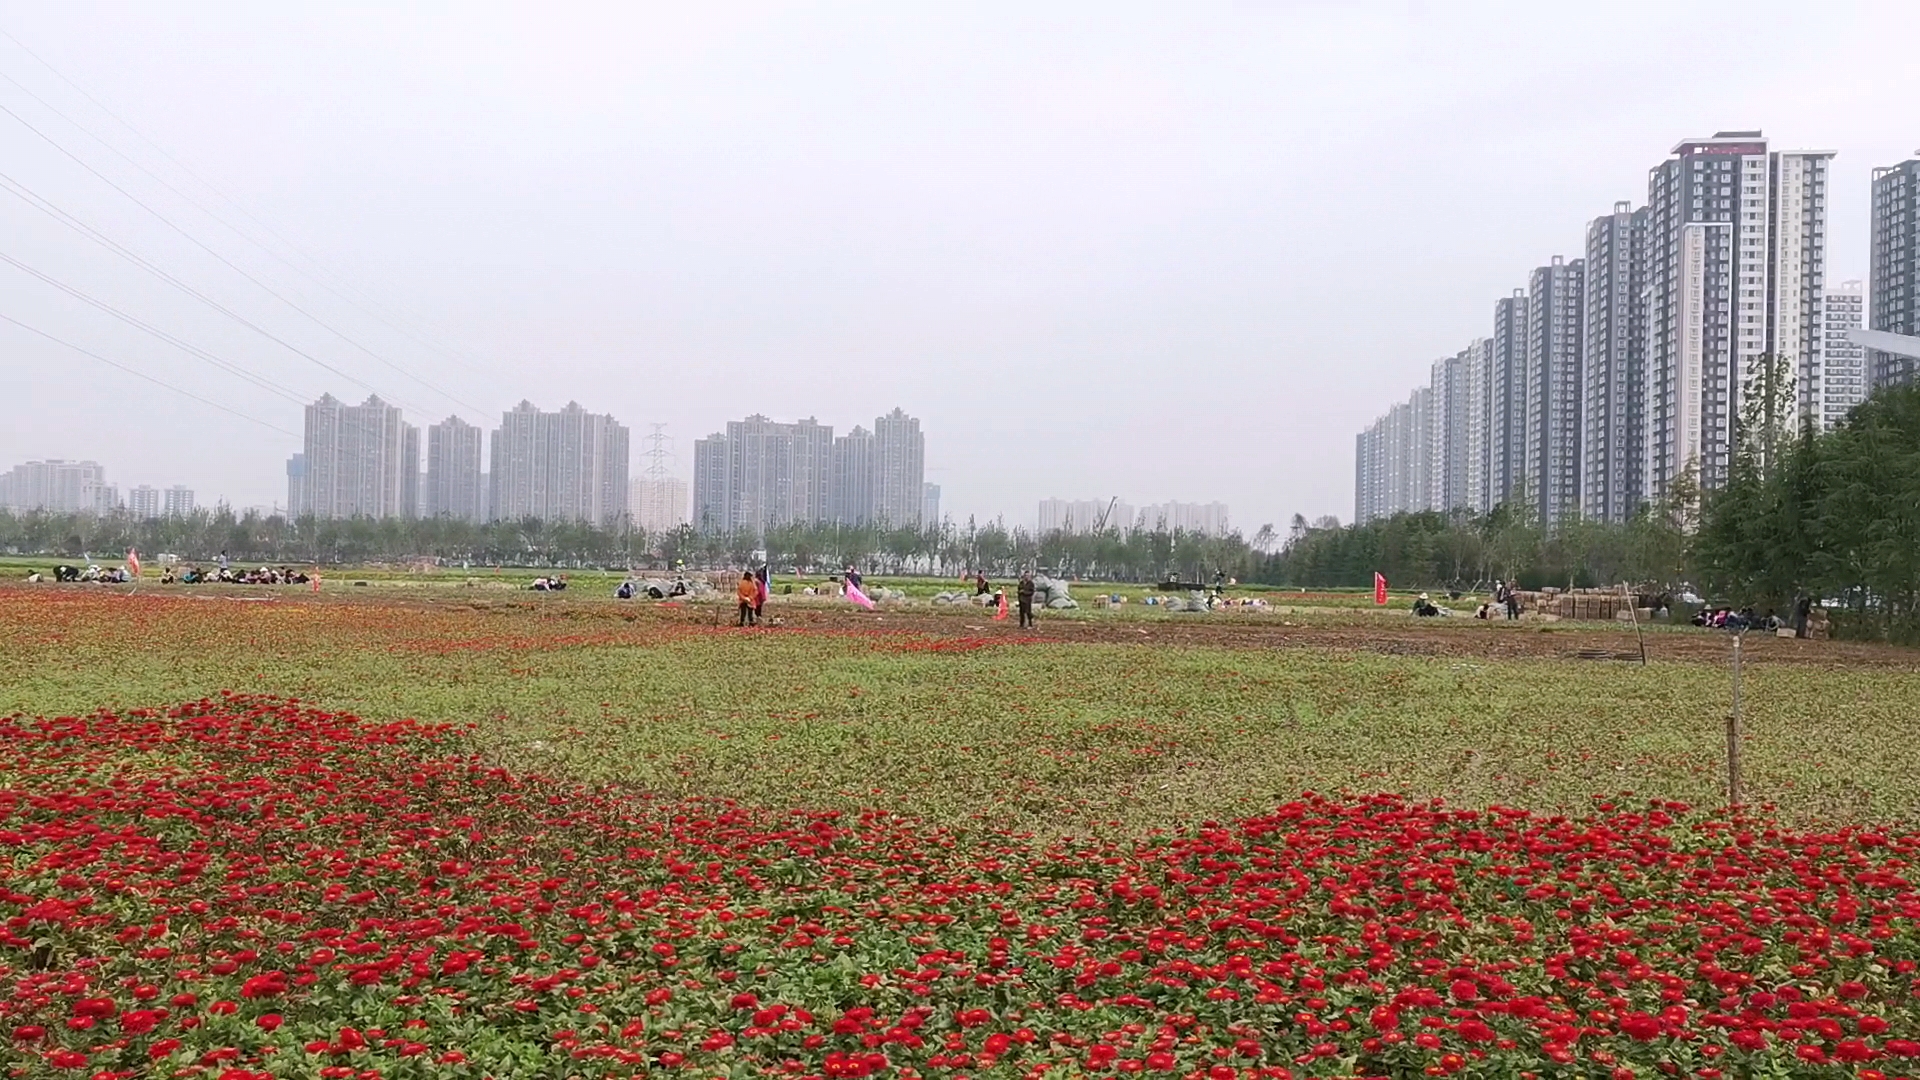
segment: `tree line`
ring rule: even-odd
[[[128,549],[176,555],[186,561],[209,561],[224,553],[237,564],[343,565],[421,561],[556,568],[658,569],[739,567],[765,559],[778,568],[818,573],[856,564],[869,573],[956,575],[966,570],[1005,576],[1031,569],[1097,580],[1209,580],[1215,572],[1244,579],[1258,574],[1267,557],[1237,533],[1219,537],[1181,531],[1034,532],[999,522],[946,522],[930,527],[890,528],[881,525],[789,524],[765,531],[703,532],[689,526],[650,532],[626,524],[602,529],[583,522],[527,520],[478,523],[448,518],[298,519],[218,508],[144,520],[123,511],[104,515],[0,510],[0,549],[13,554],[96,560],[119,559]],[[1271,543],[1270,527],[1255,537],[1258,543]]]
[[[1684,475],[1667,498],[1622,524],[1575,520],[1545,529],[1522,497],[1482,515],[1414,513],[1343,527],[1333,520],[1310,525],[1297,516],[1285,546],[1268,560],[1260,576],[1281,585],[1366,587],[1377,570],[1398,586],[1464,588],[1514,578],[1524,586],[1601,586],[1620,583],[1671,589],[1688,585],[1710,602],[1788,613],[1801,600],[1838,608],[1851,634],[1920,642],[1920,385],[1881,389],[1831,430],[1789,429],[1791,381],[1770,358],[1762,360],[1744,388],[1727,481],[1721,488],[1703,492]]]

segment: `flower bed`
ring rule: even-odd
[[[1368,799],[1303,798],[1256,819],[1200,825],[1186,836],[1039,845],[1013,837],[955,835],[887,815],[762,814],[721,801],[674,804],[520,775],[461,754],[460,732],[413,724],[375,724],[277,699],[231,696],[162,711],[0,723],[0,963],[12,1075],[386,1078],[633,1075],[849,1077],[1458,1075],[1463,1076],[1869,1076],[1902,1074],[1919,1054],[1920,895],[1908,878],[1920,833],[1853,828],[1815,835],[1693,816],[1677,805],[1602,807],[1579,821]]]

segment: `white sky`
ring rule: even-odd
[[[1645,192],[1645,173],[1681,138],[1757,126],[1779,147],[1836,149],[1829,279],[1865,277],[1868,172],[1920,148],[1920,3],[1874,3],[647,5],[30,3],[4,0],[0,26],[224,195],[225,203],[6,38],[1,39],[0,173],[349,377],[337,375],[206,308],[0,190],[0,252],[263,377],[297,399],[382,392],[422,425],[454,412],[488,425],[523,396],[548,409],[574,399],[635,429],[667,422],[688,473],[693,440],[753,411],[852,428],[897,405],[922,419],[946,511],[1030,524],[1040,497],[1223,500],[1246,532],[1294,513],[1351,515],[1353,434],[1489,325],[1493,303],[1553,255],[1579,256],[1585,221]],[[0,322],[0,469],[33,457],[97,458],[120,485],[183,483],[241,506],[284,501],[283,461],[300,440],[159,389]],[[162,344],[0,262],[0,312],[293,433],[299,405]],[[295,313],[55,150],[21,119],[357,345]],[[216,221],[128,163],[122,153],[220,215]],[[285,264],[324,265],[334,293]]]

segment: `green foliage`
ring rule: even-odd
[[[1576,519],[1551,530],[1543,529],[1523,500],[1500,505],[1484,516],[1430,512],[1401,514],[1359,525],[1305,527],[1300,522],[1282,551],[1266,560],[1256,580],[1306,588],[1366,587],[1377,570],[1397,587],[1468,587],[1497,580],[1518,580],[1524,585],[1595,586],[1626,582],[1666,586],[1680,579],[1685,539],[1672,514],[1649,507],[1624,525]]]
[[[65,557],[115,557],[129,548],[205,561],[224,551],[242,563],[347,565],[432,558],[483,565],[606,567],[648,565],[741,566],[763,555],[777,566],[811,574],[854,564],[876,573],[950,576],[967,569],[1003,576],[1038,568],[1077,578],[1122,581],[1157,581],[1173,574],[1205,581],[1217,572],[1244,579],[1258,569],[1263,557],[1236,533],[1221,538],[1183,531],[1107,530],[1089,534],[1054,532],[1038,536],[997,522],[894,529],[881,525],[791,524],[768,529],[765,534],[700,532],[689,526],[652,533],[624,526],[601,530],[585,523],[537,520],[475,523],[446,518],[329,520],[236,514],[226,507],[186,515],[142,520],[123,513],[104,516],[0,511],[0,552]]]
[[[1904,640],[1920,640],[1920,387],[1899,387],[1876,393],[1835,430],[1817,435],[1806,431],[1768,457],[1765,440],[1744,440],[1723,489],[1708,494],[1692,554],[1703,585],[1716,593],[1741,602],[1787,610],[1798,596],[1838,601],[1848,609],[1847,625],[1862,632]]]

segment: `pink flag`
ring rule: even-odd
[[[864,609],[871,610],[875,607],[874,602],[863,593],[858,587],[849,580],[845,589],[847,598]]]

